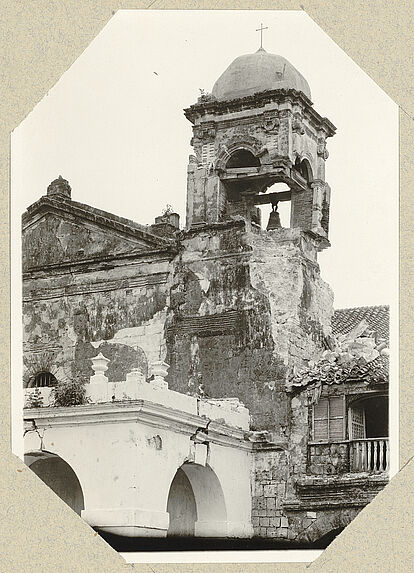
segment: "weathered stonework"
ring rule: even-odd
[[[125,220],[106,217],[106,231],[101,230],[94,218],[101,217],[101,213],[75,203],[73,211],[69,200],[64,212],[55,212],[55,205],[40,200],[36,211],[34,204],[25,217],[25,230],[23,236],[23,264],[24,282],[23,293],[25,378],[26,382],[39,368],[52,372],[59,379],[78,378],[86,381],[90,375],[90,358],[96,354],[96,348],[101,345],[111,360],[111,375],[122,378],[131,367],[141,367],[146,374],[148,355],[151,360],[166,354],[163,335],[168,293],[169,262],[174,255],[174,245],[134,227],[125,232]],[[134,344],[127,344],[123,333],[127,328],[142,329],[136,333]],[[158,251],[153,245],[158,242]]]
[[[60,177],[51,183],[46,194],[23,215],[23,273],[24,379],[28,420],[48,425],[48,407],[64,425],[79,418],[81,439],[91,416],[100,415],[106,431],[114,426],[127,455],[139,451],[142,459],[151,459],[164,493],[154,513],[148,488],[136,507],[133,491],[126,496],[133,510],[118,514],[96,498],[96,508],[85,513],[90,523],[107,524],[116,517],[118,532],[132,519],[136,534],[166,535],[168,524],[167,498],[171,480],[180,465],[176,486],[185,496],[195,520],[195,500],[191,501],[191,472],[215,462],[234,516],[212,516],[197,525],[199,535],[250,536],[311,544],[343,529],[386,483],[389,464],[388,427],[376,420],[386,420],[388,329],[379,334],[387,311],[382,307],[341,311],[339,323],[333,312],[333,292],[320,276],[317,253],[328,246],[330,189],[325,180],[326,140],[336,128],[313,109],[306,80],[282,59],[260,51],[247,57],[249,64],[245,83],[232,69],[210,94],[205,94],[184,113],[193,125],[193,153],[188,164],[186,229],[180,231],[178,215],[169,207],[147,227],[71,200],[70,184]],[[55,376],[58,385],[84,383],[86,400],[59,414],[51,387],[34,388],[38,373]],[[232,488],[234,476],[220,448],[224,445],[243,468],[243,495],[253,497],[243,500],[241,515]],[[262,90],[257,89],[257,60],[278,64]],[[291,201],[290,227],[282,229],[277,209],[279,201]],[[267,231],[261,224],[260,205],[273,206]],[[119,481],[134,489],[140,481],[134,472]],[[146,488],[151,484],[152,468],[146,467]],[[276,183],[284,183],[285,189],[266,193]],[[38,435],[31,426],[28,439],[38,443]],[[56,428],[57,435],[70,445],[70,437]],[[118,480],[118,470],[108,462],[111,474]],[[142,413],[142,428],[136,431],[135,422]],[[119,499],[125,500],[122,487],[117,484]],[[90,434],[103,451],[98,434]],[[177,498],[168,507],[180,510]]]

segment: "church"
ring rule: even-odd
[[[328,140],[337,128],[314,108],[306,79],[285,58],[260,50],[236,58],[217,80],[211,93],[203,93],[184,113],[193,130],[192,148],[187,169],[187,201],[185,226],[169,206],[152,224],[143,225],[79,202],[68,181],[59,176],[22,217],[25,460],[32,470],[97,531],[114,539],[158,539],[160,544],[192,539],[258,540],[294,547],[325,547],[387,483],[389,470],[388,407],[389,312],[387,305],[333,310],[333,290],[322,280],[317,254],[329,247],[330,186],[325,179]]]

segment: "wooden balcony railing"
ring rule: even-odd
[[[350,445],[350,469],[354,472],[361,472],[365,471],[370,472],[376,472],[380,473],[389,470],[389,460],[390,456],[389,451],[389,442],[388,438],[366,438],[368,439],[351,440]]]

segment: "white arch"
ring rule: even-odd
[[[73,468],[60,456],[51,452],[43,450],[31,450],[25,454],[24,459],[27,466],[51,489],[77,513],[80,515],[82,510],[85,508],[84,493],[78,477]],[[36,468],[32,467],[36,464]]]
[[[196,504],[197,520],[194,527],[194,535],[201,537],[227,537],[227,514],[224,495],[221,485],[217,476],[211,467],[187,462],[182,465],[179,469],[183,471],[191,486]]]

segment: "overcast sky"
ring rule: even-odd
[[[397,282],[398,190],[398,107],[303,11],[122,11],[117,13],[92,43],[15,131],[12,137],[12,222],[14,247],[18,242],[21,212],[45,193],[50,182],[60,174],[71,183],[73,199],[149,225],[168,203],[181,215],[181,225],[185,223],[186,169],[190,153],[191,126],[181,110],[196,102],[200,88],[210,91],[216,80],[236,56],[256,51],[261,43],[257,29],[262,21],[269,29],[264,32],[263,46],[266,50],[286,57],[306,78],[310,86],[315,109],[336,124],[337,134],[328,141],[329,158],[325,175],[332,189],[330,229],[331,248],[320,255],[321,275],[334,288],[336,308],[395,303]]]

